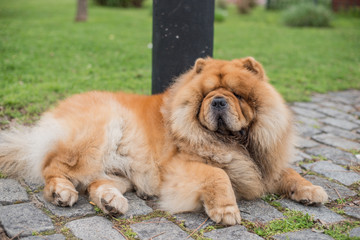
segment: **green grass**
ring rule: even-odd
[[[309,93],[333,91],[351,88],[360,88],[360,18],[351,18],[336,16],[332,27],[323,29],[313,28],[290,28],[281,24],[281,12],[275,11],[268,11],[258,8],[249,15],[236,15],[234,9],[230,9],[228,19],[223,23],[215,25],[215,57],[229,59],[241,56],[253,56],[262,63],[275,87],[280,91],[287,101],[295,101],[308,100]]]
[[[284,219],[274,220],[269,222],[268,224],[263,227],[259,227],[254,229],[255,233],[263,237],[267,237],[287,232],[310,228],[314,226],[315,224],[313,218],[308,214],[304,214],[298,211],[292,211],[287,209],[283,214],[287,217]]]
[[[151,17],[149,8],[139,9],[117,9],[89,6],[89,21],[85,23],[77,23],[73,22],[75,11],[75,2],[68,0],[57,1],[39,0],[29,1],[22,0],[18,1],[0,1],[0,98],[1,114],[16,118],[23,117],[27,119],[43,111],[58,99],[74,93],[87,91],[92,89],[111,90],[118,90],[150,94],[151,79],[151,50],[147,47],[151,40]]]
[[[274,220],[263,226],[259,227],[253,227],[252,230],[257,234],[267,239],[272,236],[288,232],[292,232],[307,229],[315,229],[328,235],[338,240],[351,240],[360,239],[357,237],[349,237],[350,230],[359,226],[360,222],[354,222],[344,221],[344,222],[332,225],[322,225],[318,223],[308,214],[304,214],[301,212],[287,209],[283,214],[287,217],[284,219]]]
[[[85,23],[77,23],[73,22],[76,3],[72,0],[18,0],[16,1],[0,1],[0,126],[6,125],[8,120],[15,118],[21,121],[29,122],[57,101],[72,94],[95,89],[103,90],[122,91],[150,94],[151,84],[151,50],[147,47],[151,41],[152,22],[150,1],[145,1],[145,7],[141,9],[124,9],[100,7],[93,5],[89,5],[89,20]],[[332,27],[327,29],[301,28],[291,28],[281,25],[281,13],[257,8],[249,15],[238,15],[235,8],[229,8],[225,22],[215,23],[214,58],[232,59],[251,55],[262,62],[272,82],[288,101],[306,100],[311,92],[322,92],[353,88],[360,88],[360,19],[341,16],[336,17]]]
[[[8,177],[4,174],[0,172],[0,179],[3,179]]]
[[[349,233],[351,229],[355,228],[360,226],[360,222],[345,222],[338,224],[329,226],[328,228],[324,230],[324,233],[338,240],[359,240],[360,238],[360,237],[349,237]]]

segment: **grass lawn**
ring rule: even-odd
[[[75,7],[75,0],[19,0],[15,1],[0,1],[0,115],[1,125],[6,125],[7,121],[14,119],[27,122],[31,121],[56,101],[74,93],[95,89],[133,92],[150,94],[151,84],[151,49],[147,48],[151,41],[152,22],[150,1],[146,2],[145,7],[141,9],[114,9],[89,5],[89,21],[85,23],[74,23]],[[300,28],[289,28],[281,25],[281,13],[258,8],[249,15],[243,16],[237,15],[235,9],[231,8],[225,22],[215,24],[214,57],[226,59],[253,56],[262,62],[272,82],[288,101],[306,100],[312,92],[322,92],[353,88],[360,88],[360,19],[341,16],[335,16],[333,27],[324,29]]]

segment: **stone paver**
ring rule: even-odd
[[[360,195],[360,186],[355,190],[352,184],[360,181],[360,173],[355,170],[360,163],[360,153],[347,151],[351,149],[360,150],[360,90],[349,90],[347,91],[313,95],[311,102],[300,102],[289,104],[294,113],[294,123],[299,136],[296,142],[297,149],[290,165],[313,184],[321,186],[326,190],[332,202],[340,198],[354,198],[353,202],[348,202],[341,208],[346,215],[340,215],[325,206],[316,207],[306,206],[287,199],[278,200],[283,207],[309,214],[322,223],[337,224],[343,220],[354,221],[360,219],[360,212],[356,195]],[[69,228],[70,239],[125,239],[114,227],[113,223],[119,224],[126,219],[132,231],[137,233],[136,239],[185,239],[190,235],[179,226],[181,222],[190,232],[201,226],[198,231],[209,226],[218,226],[203,212],[174,214],[177,220],[173,222],[163,218],[154,218],[147,220],[142,220],[137,216],[152,214],[153,210],[151,206],[159,204],[156,200],[146,201],[139,198],[133,193],[126,193],[125,197],[129,200],[129,211],[124,215],[118,218],[119,222],[97,215],[89,203],[87,197],[80,196],[79,201],[71,208],[57,207],[44,201],[41,190],[43,186],[38,183],[33,183],[25,180],[26,188],[23,182],[9,179],[0,179],[0,240],[6,234],[9,239],[18,234],[22,239],[33,240],[39,239],[64,240],[65,236],[61,234],[55,234],[54,224],[50,219],[56,219],[56,233],[60,229]],[[265,226],[272,220],[285,218],[282,213],[261,199],[251,201],[238,201],[243,220],[261,226]],[[211,239],[262,239],[261,237],[248,231],[243,225],[227,226],[204,233],[204,237]],[[333,238],[322,233],[314,232],[310,229],[286,233],[273,236],[274,239],[283,239],[325,240]],[[360,237],[360,226],[349,232],[350,236]],[[313,163],[304,164],[302,160],[321,159]],[[320,175],[310,175],[309,170]],[[31,236],[33,232],[38,232],[37,236]],[[26,189],[32,190],[27,193]]]
[[[196,212],[194,213],[183,213],[175,214],[175,218],[176,216],[177,220],[182,221],[184,222],[184,226],[189,229],[196,229],[201,225],[200,229],[206,228],[208,226],[213,225],[216,223],[215,222],[208,218],[207,214],[204,212]],[[206,219],[206,223],[205,221]]]
[[[24,203],[22,204],[17,204],[8,206],[4,206],[0,207],[0,225],[2,225],[7,235],[11,237],[17,236],[27,236],[32,235],[32,231],[41,232],[55,229],[54,228],[51,219],[46,215],[39,209],[35,207],[32,203]]]
[[[303,172],[302,168],[300,167],[295,163],[294,163],[290,165],[290,167],[300,174],[304,173]]]
[[[331,102],[328,101],[320,103],[320,106],[328,107],[331,108],[336,109],[343,112],[347,113],[351,112],[354,113],[355,109],[355,108],[349,105],[347,105]]]
[[[29,187],[32,191],[36,191],[40,189],[43,189],[44,185],[45,184],[40,183],[25,179],[25,182]]]
[[[312,230],[304,230],[302,231],[286,233],[278,235],[273,236],[274,239],[279,240],[290,240],[288,239],[295,240],[332,240],[333,238],[327,235],[326,234],[313,232]]]
[[[293,110],[294,114],[295,113],[302,116],[317,119],[326,117],[325,116],[325,115],[316,111],[304,108],[302,108],[294,106],[290,108]]]
[[[153,209],[146,205],[146,202],[138,197],[136,195],[134,192],[129,192],[131,193],[126,193],[125,196],[128,199],[129,207],[128,211],[120,218],[131,218],[135,216],[141,215],[145,215],[150,213],[154,210]]]
[[[282,206],[291,210],[302,211],[305,215],[307,212],[310,216],[314,216],[315,219],[319,219],[324,222],[329,223],[334,223],[345,220],[345,218],[338,214],[330,210],[324,206],[323,205],[319,206],[306,206],[288,199],[283,199],[279,201]]]
[[[301,148],[308,148],[315,147],[319,145],[320,144],[310,139],[306,139],[301,137],[298,137],[296,143],[296,147]]]
[[[333,134],[333,135],[337,136],[354,141],[359,140],[360,140],[360,134],[359,134],[352,132],[340,129],[340,128],[330,126],[326,126],[321,129],[324,131],[324,132]]]
[[[358,219],[360,219],[360,207],[358,206],[347,206],[343,208],[344,212],[348,215]]]
[[[307,149],[306,148],[305,152],[313,156],[319,156],[324,157],[328,160],[330,160],[334,163],[342,165],[352,165],[359,164],[360,160],[356,158],[353,154],[341,150],[336,148],[325,146],[321,146],[313,148]]]
[[[315,103],[307,102],[294,102],[293,105],[294,106],[307,109],[318,109],[319,105]]]
[[[306,125],[311,126],[317,128],[315,127],[320,127],[321,125],[321,124],[318,120],[299,115],[296,115],[295,118],[295,124],[301,126]]]
[[[312,159],[312,156],[309,155],[304,152],[297,149],[295,151],[295,155],[293,161],[291,162],[297,162],[302,161],[306,159]]]
[[[338,137],[332,134],[328,133],[323,133],[325,134],[320,134],[312,136],[313,139],[321,143],[335,147],[336,147],[348,150],[353,149],[360,149],[360,145],[359,143],[344,139],[345,138]]]
[[[360,237],[360,227],[358,227],[353,229],[349,232],[349,236],[352,237]]]
[[[349,119],[353,120],[353,116],[343,112],[335,109],[336,108],[324,107],[320,107],[322,108],[317,108],[316,111],[317,111],[331,117],[332,118],[326,118],[329,119],[339,118],[342,119]],[[350,128],[349,130],[351,130]]]
[[[54,235],[38,236],[33,236],[22,238],[20,239],[23,240],[64,240],[66,239],[65,236],[64,236],[60,234],[54,234]]]
[[[357,193],[343,186],[314,175],[309,175],[305,176],[305,178],[315,185],[318,185],[324,188],[324,189],[327,193],[329,197],[329,200],[335,200],[341,198],[345,198],[355,196],[357,195]]]
[[[47,208],[54,214],[58,216],[65,217],[73,217],[84,216],[90,214],[94,214],[95,212],[92,205],[89,203],[86,197],[80,195],[78,201],[71,207],[60,207],[46,201],[43,196],[43,193],[39,193],[35,195],[45,206]]]
[[[316,134],[318,134],[322,132],[322,131],[317,128],[317,126],[301,125],[296,125],[296,129],[298,133],[305,137],[310,137]]]
[[[15,180],[13,179],[0,179],[0,203],[5,204],[3,205],[10,204],[17,202],[24,202],[29,200],[28,196],[25,189]]]
[[[238,225],[230,227],[221,229],[217,229],[210,232],[205,233],[204,236],[211,239],[216,240],[235,240],[233,239],[242,240],[259,240],[264,239],[255,234],[248,232],[244,226],[243,226]]]
[[[157,240],[171,240],[186,239],[188,236],[188,234],[180,229],[180,227],[179,227],[172,222],[169,221],[163,218],[155,218],[139,223],[132,224],[131,226],[132,230],[136,232],[138,237],[141,239],[148,239],[155,238],[155,235]]]
[[[301,165],[304,167],[308,170],[321,174],[329,178],[335,179],[343,184],[348,186],[359,181],[360,181],[360,174],[357,173],[352,171],[347,170],[344,168],[338,165],[336,165],[329,161],[321,161],[313,163]]]
[[[260,199],[256,199],[258,200],[248,201],[240,201],[238,204],[241,213],[242,219],[248,220],[254,222],[256,222],[265,223],[278,218],[284,218],[283,214],[273,207],[262,200]],[[261,209],[261,211],[258,210]]]
[[[329,97],[332,101],[345,104],[349,104],[353,102],[354,100],[355,99],[359,97],[359,91],[357,90],[346,90],[348,91],[336,92],[330,92],[326,95],[328,99]]]
[[[110,221],[103,217],[97,216],[81,219],[69,222],[65,226],[70,229],[73,234],[77,237],[84,240],[97,240],[101,239],[116,240],[123,240],[125,239],[118,231],[113,228],[113,224]]]
[[[330,100],[329,97],[329,96],[321,94],[314,94],[311,99],[311,102],[316,103],[319,105],[320,105],[324,102],[328,102]]]

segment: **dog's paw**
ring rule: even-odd
[[[240,212],[237,205],[225,205],[227,206],[215,207],[211,209],[207,209],[207,213],[210,218],[217,223],[220,223],[226,225],[231,225],[240,224],[241,220]]]
[[[311,186],[299,186],[295,189],[291,191],[290,196],[291,199],[301,203],[305,205],[319,205],[328,201],[328,196],[324,189],[322,187],[314,185],[309,185]]]
[[[111,188],[101,189],[101,187],[98,191],[98,196],[97,200],[94,200],[98,207],[105,213],[116,216],[119,215],[124,214],[128,209],[128,201],[116,188],[110,187]]]
[[[53,181],[49,184],[46,185],[44,189],[44,195],[45,199],[54,204],[60,206],[64,207],[73,206],[73,205],[78,199],[78,193],[75,188],[71,183],[66,180],[62,180],[56,179],[58,180]]]
[[[156,199],[156,197],[152,195],[150,195],[140,190],[135,188],[137,197],[138,197],[144,200],[152,200]]]

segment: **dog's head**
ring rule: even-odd
[[[269,83],[264,70],[261,64],[251,57],[229,61],[217,60],[209,58],[203,59],[198,59],[192,69],[178,78],[168,93],[166,107],[164,112],[171,129],[172,135],[179,139],[186,140],[192,144],[200,143],[205,144],[221,140],[223,142],[238,142],[243,143],[247,138],[255,123],[260,127],[264,127],[266,131],[257,131],[250,134],[265,134],[263,141],[270,139],[282,128],[276,129],[276,127],[287,121],[283,116],[278,116],[285,112],[283,100]]]
[[[265,81],[266,77],[262,66],[252,58],[236,60],[230,62],[221,62],[198,59],[195,65],[195,71],[199,74],[200,82],[204,83],[202,89],[203,99],[200,106],[198,114],[198,119],[202,126],[213,132],[218,136],[229,137],[244,137],[252,120],[253,122],[255,111],[255,103],[251,96],[253,87],[260,81]]]

